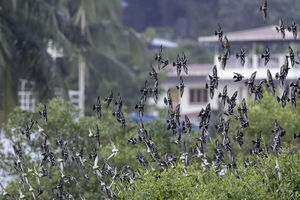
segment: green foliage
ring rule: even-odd
[[[252,157],[253,161],[257,162],[256,166],[245,168],[240,160],[238,163],[238,167],[237,171],[240,177],[238,179],[234,171],[223,176],[218,176],[211,168],[207,170],[203,171],[199,163],[195,163],[186,169],[189,176],[185,176],[183,164],[179,164],[174,168],[169,168],[169,170],[160,173],[156,172],[152,172],[142,175],[142,179],[135,183],[135,189],[130,191],[124,190],[121,194],[121,199],[300,199],[299,189],[300,177],[300,154],[289,154],[287,148],[278,159],[279,165],[282,175],[282,180],[278,181],[278,174],[275,169],[275,157],[271,156],[267,158]]]
[[[276,97],[266,90],[265,89],[263,98],[260,102],[256,102],[250,98],[247,104],[248,110],[248,114],[249,126],[241,131],[244,133],[244,145],[241,151],[245,154],[248,154],[250,149],[252,146],[252,140],[256,140],[257,134],[261,131],[264,144],[271,145],[274,134],[271,132],[274,128],[275,119],[279,124],[279,125],[285,129],[286,133],[282,138],[283,142],[285,142],[290,147],[294,146],[298,142],[293,139],[294,133],[298,133],[300,129],[300,124],[294,122],[300,121],[300,110],[299,106],[295,110],[289,102],[286,107],[282,108],[281,103],[277,103]],[[234,119],[234,117],[230,117],[230,127],[229,134],[232,139],[235,135],[236,128],[239,126],[239,122]],[[237,149],[237,145],[234,143],[234,152],[242,152]]]

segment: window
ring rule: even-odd
[[[208,101],[208,93],[207,89],[203,88],[193,88],[195,89],[190,89],[190,103],[197,104],[207,103]]]
[[[35,85],[34,82],[30,81],[28,81],[23,79],[19,82],[21,82],[21,86],[19,91],[18,92],[18,100],[20,107],[23,111],[29,111],[33,112],[35,108],[35,103],[36,105],[35,98],[33,93],[33,89]]]

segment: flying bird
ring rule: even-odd
[[[215,35],[218,36],[219,41],[222,43],[223,37],[223,32],[221,27],[219,23],[218,26],[218,30],[215,31]]]
[[[261,5],[259,10],[262,12],[263,16],[264,21],[265,20],[267,16],[267,11],[268,9],[267,4],[267,0],[264,0],[264,2],[262,6]]]
[[[234,82],[243,81],[241,80],[245,77],[243,75],[238,73],[234,72],[234,74],[233,78]]]
[[[100,121],[101,118],[101,114],[102,116],[101,111],[102,108],[101,103],[100,96],[98,96],[97,99],[97,103],[93,105],[93,111],[96,111],[97,113],[97,115]]]
[[[265,67],[266,66],[270,59],[270,51],[268,47],[267,47],[265,51],[261,56],[261,59],[262,57],[265,61],[264,62]]]
[[[45,103],[42,111],[39,111],[39,114],[43,117],[45,122],[47,122],[47,107]]]
[[[180,91],[180,96],[181,98],[184,92],[184,88],[185,86],[183,80],[183,79],[180,75],[180,82],[178,86],[175,87]]]
[[[163,58],[162,51],[163,47],[162,46],[162,44],[159,49],[159,51],[157,54],[156,52],[155,59],[157,61],[158,65],[158,69],[160,70],[166,67],[168,64],[169,63],[167,59]]]
[[[236,58],[239,59],[239,57],[242,65],[243,67],[245,63],[245,58],[246,54],[245,56],[245,51],[242,47],[239,53],[236,53]]]
[[[293,36],[296,41],[297,37],[297,25],[295,21],[293,20],[292,19],[291,24],[287,29],[288,31],[293,33]]]
[[[106,97],[104,101],[106,101],[107,104],[106,105],[107,109],[108,108],[113,99],[113,91],[111,90],[109,95]]]
[[[280,25],[275,27],[277,32],[280,32],[283,39],[285,38],[285,29],[286,29],[284,25],[284,23],[282,19],[280,19],[279,24]]]

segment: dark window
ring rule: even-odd
[[[190,89],[190,103],[207,103],[208,99],[208,93],[207,89],[203,88],[193,88],[195,89]]]

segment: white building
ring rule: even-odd
[[[181,114],[183,118],[185,114],[190,117],[191,121],[196,122],[200,110],[210,103],[212,110],[218,110],[221,106],[218,97],[218,93],[222,91],[224,86],[228,84],[228,96],[232,96],[235,91],[238,91],[237,102],[239,103],[244,98],[249,98],[248,90],[243,81],[234,83],[233,78],[234,72],[240,73],[244,76],[244,80],[249,78],[253,72],[257,71],[256,80],[267,78],[267,68],[271,71],[273,78],[276,83],[278,82],[275,78],[275,74],[280,71],[280,67],[284,64],[286,55],[288,55],[287,46],[299,43],[300,39],[294,40],[292,34],[286,31],[286,37],[283,41],[280,34],[276,31],[275,26],[264,27],[229,33],[225,33],[229,41],[231,48],[231,55],[227,63],[225,70],[222,69],[221,64],[218,60],[220,43],[217,36],[199,37],[198,41],[200,45],[214,48],[214,63],[208,64],[188,64],[189,72],[187,76],[182,70],[181,74],[184,80],[186,88],[181,99],[179,93],[175,86],[179,84],[179,78],[177,76],[175,67],[170,66],[166,67],[166,79],[161,85],[165,92],[170,88],[172,89],[172,98],[175,105],[179,103],[181,104]],[[215,90],[214,98],[210,100],[209,91],[205,88],[205,84],[209,82],[208,74],[212,74],[212,69],[215,64],[217,67],[219,78],[220,76],[218,91]],[[261,53],[257,53],[258,49],[263,47],[263,51],[266,46],[270,47],[271,57],[269,63],[265,66],[261,57]],[[300,66],[296,66],[289,70],[287,81],[294,81],[300,77]],[[239,52],[240,48],[244,48],[246,51],[246,62],[244,67],[240,64],[240,60],[236,59],[235,53]],[[163,93],[159,98],[158,107],[165,107],[163,100],[167,93]],[[272,47],[277,45],[277,46],[281,47],[280,53],[272,54]],[[294,49],[296,55],[297,49]]]

